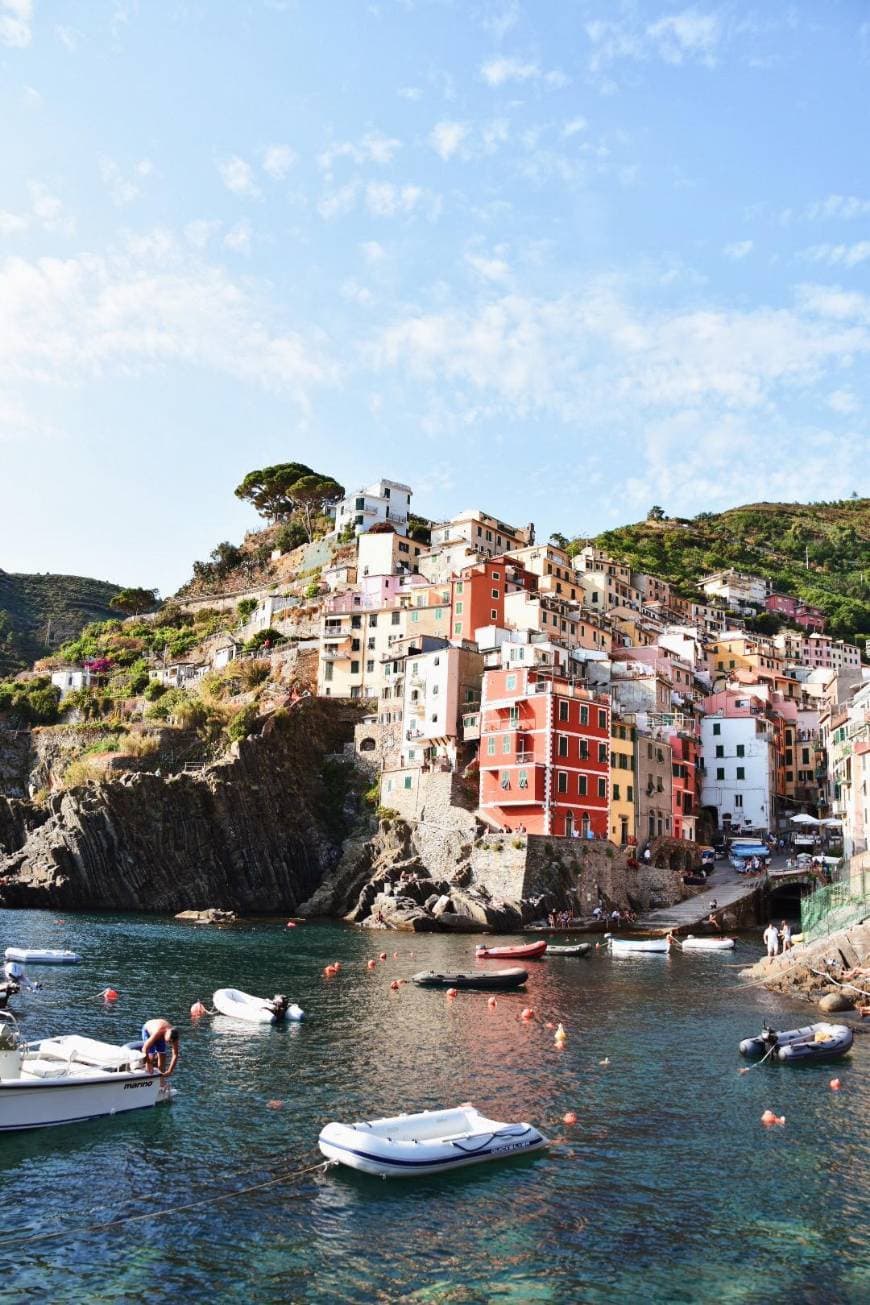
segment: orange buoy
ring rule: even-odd
[[[112,1002],[118,1000],[119,994],[115,989],[108,987],[100,993],[106,1002]]]
[[[570,1125],[576,1124],[577,1120],[577,1114],[573,1111],[567,1111],[563,1117],[563,1123]]]
[[[521,1019],[525,1021],[529,1021],[534,1019],[535,1013],[532,1008],[524,1008],[521,1014]]]
[[[785,1116],[778,1116],[769,1109],[764,1111],[761,1117],[761,1123],[766,1126],[784,1125],[786,1121]]]
[[[325,977],[331,977],[335,974],[335,970],[333,965],[329,964],[324,968],[323,973]]]
[[[841,1089],[842,1084],[840,1078],[835,1078],[831,1080],[829,1085],[831,1090],[837,1091]]]
[[[278,1110],[283,1108],[283,1101],[275,1099],[267,1101],[266,1105],[267,1109],[274,1110]]]
[[[384,951],[379,954],[379,958],[382,962],[386,960],[387,958],[387,953]]]
[[[296,927],[296,923],[293,921],[288,921],[286,925],[287,929],[291,929]]]
[[[373,959],[369,959],[367,962],[367,969],[372,970],[376,968],[377,962]]]
[[[493,995],[488,998],[487,1004],[490,1009],[494,1009],[497,1004],[496,998]]]
[[[394,979],[390,985],[391,990],[398,991],[400,987],[400,984],[398,980]]]
[[[342,967],[340,962],[332,962],[332,966],[334,973],[339,973]]]
[[[207,1008],[198,1000],[193,1003],[190,1009],[190,1014],[191,1018],[196,1019],[201,1017],[207,1013]]]
[[[446,994],[446,998],[455,998],[458,994],[458,990],[454,988],[448,988]]]

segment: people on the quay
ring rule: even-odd
[[[156,1067],[156,1071],[167,1078],[173,1073],[180,1055],[180,1040],[179,1031],[165,1018],[157,1017],[144,1022],[141,1033],[143,1043],[142,1051],[146,1061],[146,1067],[151,1073]],[[170,1058],[168,1068],[165,1062],[168,1054]]]
[[[779,951],[779,932],[776,926],[771,921],[764,932],[763,937],[767,950],[767,954],[768,958],[773,958],[777,956]]]
[[[782,952],[792,949],[792,937],[791,926],[787,921],[783,920],[780,927],[780,937],[782,944]]]

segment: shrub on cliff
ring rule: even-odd
[[[20,682],[16,680],[0,682],[0,712],[8,714],[27,724],[53,724],[59,719],[60,689],[51,683],[49,677],[38,677],[37,679]]]
[[[230,742],[237,742],[249,736],[257,719],[257,710],[252,704],[240,709],[232,718],[226,728],[226,735]]]

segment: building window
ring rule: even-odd
[[[713,723],[712,731],[713,735],[721,735],[721,723],[717,722]]]
[[[734,804],[736,808],[742,808],[743,804],[743,794],[734,794]]]
[[[578,750],[580,759],[588,759],[589,752],[588,751],[588,740],[580,738],[578,745]]]
[[[633,786],[627,786],[627,802],[634,802],[634,797]]]
[[[359,673],[360,664],[358,660],[352,660],[351,662],[350,673],[353,675]]]
[[[598,717],[599,728],[603,729],[607,729],[607,713],[603,710],[599,710]]]
[[[608,759],[608,746],[604,743],[599,743],[598,748],[598,759],[599,763],[606,763]]]
[[[492,581],[496,581],[500,580],[500,572],[493,571],[491,577]],[[499,539],[500,541],[500,536]]]
[[[505,734],[502,738],[502,752],[506,754],[510,753],[512,749],[511,742],[511,735]]]
[[[463,593],[463,582],[456,582],[455,589],[455,593],[458,595]]]
[[[736,778],[739,780],[745,780],[745,767],[736,767]]]
[[[366,660],[366,672],[370,674],[374,672],[375,664],[373,659]]]
[[[405,790],[410,790],[412,786],[412,776],[405,776],[403,780],[403,786]]]
[[[715,755],[718,759],[724,757],[724,745],[716,745],[715,751]]]
[[[496,621],[498,618],[498,613],[496,609],[491,609],[490,618],[492,621]]]
[[[391,624],[395,626],[400,625],[401,615],[398,611],[391,613]]]
[[[607,781],[604,777],[599,777],[598,782],[598,796],[604,799],[607,795]]]
[[[558,793],[563,794],[567,793],[567,785],[568,779],[567,772],[563,771],[559,771],[557,774],[557,789]]]
[[[584,775],[578,775],[578,796],[587,796],[587,777]]]
[[[461,616],[463,613],[463,601],[458,601],[455,605],[455,612],[457,616]]]
[[[500,590],[497,588],[493,588],[491,591],[491,599],[498,600],[500,596]]]
[[[461,636],[462,632],[462,623],[457,621],[454,625],[454,636]]]
[[[588,707],[584,705],[580,705],[580,724],[584,725],[588,724]]]
[[[561,757],[568,757],[568,737],[565,735],[558,735],[558,755]]]
[[[494,756],[496,752],[496,740],[494,736],[490,736],[487,740],[487,756]]]
[[[511,691],[515,690],[517,685],[517,678],[515,674],[508,674],[505,682],[506,686],[506,690]]]
[[[506,770],[501,771],[500,786],[502,790],[506,790],[510,789],[510,773]]]
[[[745,744],[736,744],[736,755],[739,757],[745,757]]]
[[[526,770],[520,770],[518,773],[518,787],[521,789],[528,789],[528,775]]]
[[[567,721],[569,718],[569,703],[565,700],[560,700],[559,705],[559,721]]]
[[[613,784],[613,792],[612,796],[614,801],[620,801],[620,788],[618,784]]]
[[[721,781],[725,779],[725,771],[724,767],[719,767],[716,771],[716,778]]]
[[[360,650],[361,644],[359,639],[353,639],[352,641],[351,648],[352,652],[357,652]]]

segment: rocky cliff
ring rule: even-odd
[[[357,808],[354,768],[333,757],[352,736],[357,714],[349,704],[310,699],[288,713],[270,716],[257,734],[235,745],[226,759],[197,771],[169,775],[137,773],[55,794],[38,807],[23,801],[5,802],[0,813],[0,901],[1,905],[89,910],[141,910],[161,913],[216,906],[248,914],[294,912],[298,903],[312,894],[339,859],[342,842],[353,826]]]

